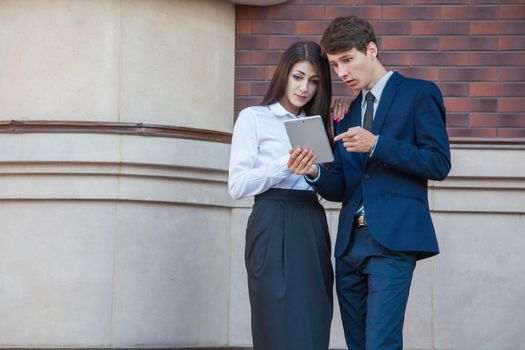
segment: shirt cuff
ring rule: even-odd
[[[379,139],[379,135],[378,134],[374,143],[371,148],[369,155],[369,157],[372,157],[373,153],[374,152]]]
[[[321,169],[318,163],[314,164],[317,166],[318,172],[317,176],[314,178],[311,177],[307,175],[305,177],[306,181],[310,183],[315,183],[320,177],[321,173]]]
[[[290,157],[289,153],[285,155],[280,157],[274,162],[275,167],[286,174],[290,174],[291,173],[288,167],[288,161]]]

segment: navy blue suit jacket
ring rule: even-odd
[[[364,202],[368,229],[377,241],[390,250],[415,253],[419,259],[437,254],[439,250],[428,204],[427,179],[444,180],[451,169],[449,141],[445,125],[445,108],[440,90],[433,82],[407,78],[395,71],[388,81],[382,93],[374,120],[372,132],[380,136],[372,156],[362,153],[346,152],[341,140],[335,145],[333,167],[329,169],[321,167],[319,179],[310,183],[321,196],[330,201],[342,202],[334,256],[338,257],[345,253],[349,243],[355,213],[362,197]],[[335,135],[341,133],[352,127],[361,125],[361,104],[362,98],[361,93],[352,103],[346,117],[335,126]]]

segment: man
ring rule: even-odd
[[[444,180],[451,168],[448,137],[445,126],[445,109],[440,91],[434,83],[407,78],[396,72],[388,72],[379,60],[377,43],[372,26],[366,21],[353,16],[335,19],[325,31],[320,44],[335,72],[352,90],[360,92],[351,105],[346,117],[335,126],[334,162],[330,170],[315,164],[315,154],[309,149],[292,150],[288,166],[294,173],[304,175],[313,188],[327,200],[342,202],[335,250],[336,264],[336,284],[346,341],[350,350],[401,350],[403,346],[402,331],[409,291],[416,260],[429,257],[439,252],[428,204],[427,191],[427,179]]]

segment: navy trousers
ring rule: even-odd
[[[345,254],[336,260],[336,286],[344,330],[346,343],[350,350],[402,350],[403,346],[402,332],[406,307],[413,273],[416,263],[415,255],[403,252],[392,251],[379,244],[365,226],[353,230],[350,245]]]

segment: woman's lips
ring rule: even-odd
[[[294,95],[297,100],[301,102],[304,102],[302,101],[306,100],[306,96]]]

